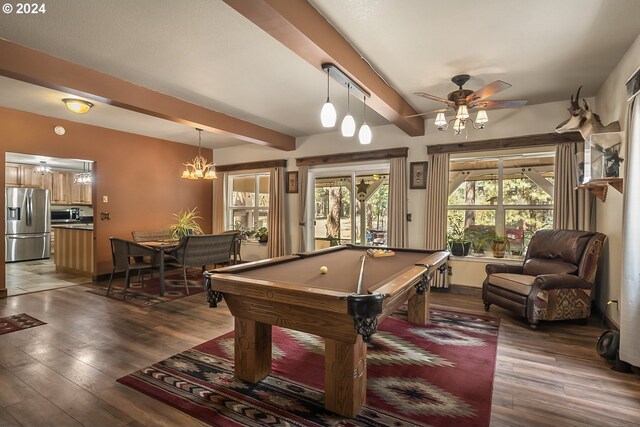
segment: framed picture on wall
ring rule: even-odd
[[[286,193],[298,193],[298,172],[296,171],[291,171],[286,173]]]
[[[426,184],[427,162],[410,162],[410,189],[426,189]]]

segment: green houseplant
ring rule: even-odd
[[[267,242],[268,240],[268,231],[266,227],[260,227],[256,230],[255,235],[257,239],[261,242]]]
[[[269,232],[267,231],[267,227],[261,227],[256,230],[256,237],[259,241],[264,242],[265,242],[270,239],[269,238]]]
[[[195,234],[200,235],[204,233],[196,220],[202,218],[198,215],[197,208],[193,208],[192,210],[181,211],[177,214],[173,214],[173,215],[177,222],[169,227],[172,237],[176,239],[181,239],[185,236]]]
[[[493,236],[491,248],[492,246],[493,256],[497,258],[504,258],[506,248],[508,244],[506,237],[502,235],[497,234]]]
[[[471,243],[466,237],[463,229],[456,224],[452,224],[449,228],[447,232],[447,239],[449,246],[451,250],[451,254],[457,256],[467,256],[471,247]]]

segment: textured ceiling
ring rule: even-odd
[[[640,1],[634,0],[489,0],[481,2],[472,0],[444,1],[420,0],[310,0],[313,4],[387,81],[419,112],[438,108],[441,104],[412,95],[419,90],[443,97],[456,87],[448,81],[454,74],[465,73],[473,76],[466,86],[474,90],[499,78],[514,85],[494,99],[526,99],[533,104],[567,99],[582,84],[584,96],[593,96],[640,31]],[[221,1],[115,0],[59,0],[47,3],[46,15],[0,15],[0,37],[90,68],[94,68],[133,83],[294,136],[302,136],[324,132],[319,123],[319,111],[325,97],[326,81],[322,72],[303,60]],[[103,105],[84,116],[69,117],[63,105],[55,103],[56,92],[0,78],[0,105],[186,143],[198,143],[191,128]],[[331,95],[341,117],[346,111],[346,91],[335,90]],[[228,138],[207,134],[205,138],[215,147],[239,144]],[[366,120],[373,126],[388,123],[378,115],[368,111]],[[356,121],[362,117],[361,103],[351,103]],[[22,92],[29,101],[18,98]]]

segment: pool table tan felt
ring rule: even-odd
[[[366,399],[366,341],[374,333],[376,325],[408,301],[408,319],[410,323],[423,324],[428,323],[428,281],[437,272],[444,274],[449,253],[445,251],[395,249],[396,256],[366,258],[363,277],[362,296],[355,295],[362,257],[369,248],[347,245],[217,269],[205,273],[205,281],[212,307],[223,298],[235,318],[235,372],[239,379],[255,383],[266,377],[271,371],[271,325],[312,333],[325,338],[325,408],[344,416],[355,417]],[[321,273],[320,266],[327,266],[327,274]],[[365,319],[359,317],[363,312]]]

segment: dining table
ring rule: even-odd
[[[153,241],[139,242],[139,244],[147,247],[157,252],[158,252],[159,261],[160,289],[160,296],[164,296],[165,286],[165,256],[166,252],[171,250],[175,248],[180,244],[180,240],[175,240],[165,240]]]

